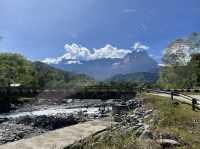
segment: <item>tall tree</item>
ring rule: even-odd
[[[191,76],[192,76],[191,78],[193,83],[195,87],[200,87],[200,53],[196,54],[194,54],[193,53],[192,58],[189,64],[189,67],[191,71]]]
[[[33,71],[31,62],[27,61],[24,57],[18,54],[2,53],[4,54],[0,54],[0,85],[3,86],[9,86],[9,84],[14,83],[19,83],[26,86],[33,86],[37,84],[37,82],[33,74],[34,74],[34,71]]]

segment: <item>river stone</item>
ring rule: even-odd
[[[8,121],[8,119],[6,118],[0,118],[0,123],[2,123]]]
[[[0,144],[5,144],[3,143],[11,142],[22,139],[23,138],[27,138],[33,136],[38,135],[45,132],[45,131],[40,129],[29,126],[27,126],[20,124],[16,124],[12,122],[5,122],[1,124],[0,125]]]
[[[180,143],[174,140],[170,139],[160,139],[155,141],[157,141],[157,142],[161,144],[161,145],[165,147],[170,146],[179,146],[180,144]]]

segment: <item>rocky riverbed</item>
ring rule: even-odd
[[[69,115],[63,114],[58,114],[56,115],[39,115],[41,116],[34,115],[30,116],[30,115],[25,116],[21,116],[13,118],[1,118],[2,122],[0,124],[0,144],[5,144],[3,143],[11,142],[25,138],[27,138],[41,134],[51,130],[53,130],[78,123],[84,121],[84,119],[79,117],[77,116],[79,115],[71,114],[67,114]]]
[[[65,103],[59,104],[55,104],[33,105],[26,105],[21,107],[16,110],[9,113],[0,114],[0,144],[4,144],[10,142],[39,135],[48,131],[54,130],[60,128],[72,125],[92,119],[101,118],[103,113],[110,111],[111,109],[110,107],[106,107],[104,112],[100,109],[100,105],[106,104],[99,100],[87,100],[83,101],[79,100],[66,100]]]

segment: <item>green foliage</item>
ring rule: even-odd
[[[66,87],[71,85],[75,86],[82,85],[87,85],[95,82],[90,78],[84,75],[79,75],[68,72],[62,71],[51,67],[46,64],[39,62],[32,63],[24,58],[24,57],[18,54],[4,53],[0,55],[0,86],[8,86],[13,83],[19,83],[24,86],[29,87],[36,87],[47,88]]]
[[[162,67],[160,70],[160,78],[158,82],[159,85],[164,88],[175,88],[173,89],[180,88],[199,88],[200,86],[200,54],[193,54],[191,60],[187,65],[183,66],[172,65],[167,67]]]
[[[191,80],[194,86],[200,87],[200,54],[196,54],[192,55],[192,58],[189,64],[188,65],[191,71]]]
[[[33,71],[32,65],[29,61],[25,60],[26,59],[22,56],[18,54],[14,54],[4,53],[5,54],[0,54],[0,86],[9,86],[9,84],[14,83],[18,83],[22,84],[26,86],[35,86],[37,85],[37,81],[35,78],[34,69]]]
[[[38,81],[40,87],[47,88],[56,88],[60,87],[77,86],[82,86],[92,84],[94,83],[94,80],[85,75],[79,75],[72,73],[59,70],[49,66],[49,65],[40,62],[36,62],[34,63],[33,64],[33,68],[36,74]]]
[[[181,88],[191,88],[193,85],[191,79],[191,72],[189,68],[188,70],[188,66],[181,66],[173,65],[171,66],[165,67],[161,67],[160,72],[160,78],[158,82],[159,85],[163,88],[172,88],[176,89]]]
[[[100,82],[95,85],[100,88],[105,87],[110,87],[118,89],[133,89],[139,86],[138,85],[138,84],[134,82],[119,81],[103,81],[105,82]]]
[[[137,73],[131,73],[123,75],[117,75],[113,77],[110,79],[111,81],[120,82],[128,82],[143,83],[155,83],[158,79],[159,78],[158,73],[144,72],[139,72]]]

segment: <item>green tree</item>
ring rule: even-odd
[[[37,79],[35,79],[34,73],[31,62],[27,61],[24,57],[18,54],[5,53],[1,53],[3,54],[0,54],[0,85],[3,86],[8,86],[12,83],[19,83],[25,86],[37,86]]]
[[[195,87],[200,87],[200,53],[196,54],[193,54],[191,60],[189,64],[189,67],[191,71],[191,78],[192,82]]]

